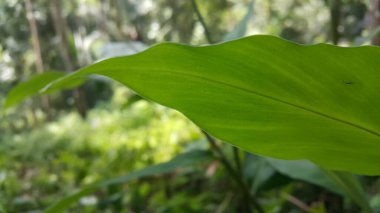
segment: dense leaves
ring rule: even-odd
[[[108,187],[114,185],[125,184],[132,180],[149,176],[164,174],[172,171],[176,169],[180,169],[186,166],[193,165],[197,163],[209,161],[211,157],[209,152],[205,151],[196,150],[181,154],[177,156],[171,160],[167,162],[147,167],[137,171],[129,173],[129,174],[111,179],[108,179],[97,183],[82,189],[63,199],[57,202],[44,212],[47,213],[52,213],[61,212],[67,208],[71,204],[75,202],[83,196],[93,192],[101,188]]]

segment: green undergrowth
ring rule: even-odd
[[[87,118],[83,119],[75,112],[68,113],[60,117],[55,121],[41,125],[32,131],[6,132],[0,136],[0,203],[10,212],[17,212],[35,209],[43,209],[58,199],[82,187],[97,181],[121,175],[154,164],[167,161],[180,152],[189,148],[188,143],[200,139],[199,130],[179,113],[141,99],[129,105],[126,101],[130,92],[123,87],[116,86],[113,98],[110,102],[98,103],[96,107],[90,111]],[[81,199],[80,204],[92,206],[104,199],[111,203],[113,199],[127,201],[131,199],[138,199],[133,195],[139,192],[123,193],[118,189],[107,189],[97,195],[92,195]],[[152,187],[148,184],[143,184],[130,189],[149,193]],[[154,199],[159,199],[161,195],[157,193]]]

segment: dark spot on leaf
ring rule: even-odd
[[[345,84],[350,85],[354,84],[354,82],[350,81],[346,82],[345,83]]]

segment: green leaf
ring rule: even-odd
[[[64,76],[65,76],[65,72],[52,71],[51,72],[47,72],[33,76],[32,78],[24,82],[19,84],[11,90],[7,96],[4,106],[6,108],[19,104],[22,101],[27,98],[37,94],[37,93],[49,83],[55,80]]]
[[[249,155],[245,157],[247,162],[245,172],[245,176],[253,177],[252,189],[256,192],[259,186],[264,184],[269,178],[275,174],[275,171],[277,171],[283,175],[290,177],[290,178],[300,180],[320,186],[330,191],[340,195],[346,196],[345,189],[342,190],[340,184],[336,184],[335,180],[330,179],[330,176],[326,175],[325,171],[321,169],[312,163],[308,161],[304,160],[282,160],[265,157],[261,157],[253,155]]]
[[[331,178],[347,195],[348,197],[361,207],[363,211],[367,213],[371,213],[374,212],[370,206],[368,199],[359,181],[356,177],[351,174],[343,172],[336,172],[324,170],[325,174]]]
[[[302,180],[311,183],[325,188],[337,194],[344,195],[343,191],[341,190],[339,185],[338,185],[333,181],[319,168],[315,165],[308,161],[304,160],[293,160],[289,161],[281,160],[270,158],[265,158],[268,163],[272,166],[279,172],[294,179]]]
[[[372,46],[345,48],[324,44],[307,46],[300,45],[271,36],[254,36],[216,45],[197,47],[168,43],[161,44],[135,55],[109,59],[89,66],[53,84],[53,88],[62,86],[76,78],[91,74],[103,75],[123,83],[144,97],[181,112],[210,134],[247,151],[266,156],[283,159],[307,159],[325,168],[369,175],[380,174],[380,122],[380,101],[379,97],[380,85],[378,81],[380,77],[380,48]]]
[[[66,73],[61,71],[51,71],[45,72],[34,76],[30,79],[26,81],[19,84],[11,90],[7,96],[4,106],[5,110],[6,109],[18,104],[25,99],[35,95],[39,93],[41,89],[47,86],[49,83],[66,75]],[[74,88],[78,86],[84,82],[84,79],[78,78],[64,85],[60,88],[57,88],[53,90],[49,90],[47,93],[53,92],[59,89],[69,89]]]
[[[259,189],[263,187],[276,173],[275,169],[266,161],[264,157],[259,156],[248,153],[246,153],[245,156],[243,171],[244,176],[247,180],[247,182],[251,183],[251,191],[255,194],[259,193]]]
[[[54,213],[61,212],[68,208],[72,204],[78,201],[82,197],[88,194],[92,193],[101,188],[107,187],[112,185],[116,185],[128,183],[130,181],[138,179],[144,177],[162,174],[171,172],[177,169],[180,169],[186,166],[192,165],[197,163],[206,162],[211,160],[211,156],[209,152],[205,151],[196,150],[190,152],[184,153],[177,156],[171,160],[167,162],[151,166],[146,167],[143,169],[132,172],[127,175],[118,177],[111,179],[105,180],[84,188],[71,195],[60,200],[48,208],[44,213]]]

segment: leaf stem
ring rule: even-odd
[[[294,205],[304,212],[311,212],[310,208],[307,204],[303,202],[299,199],[296,197],[292,196],[292,195],[285,192],[282,192],[281,194],[281,198],[282,197],[292,204]]]
[[[233,146],[232,149],[233,147],[234,160],[236,165],[237,171],[239,175],[242,175],[242,169],[241,162],[239,154],[239,149],[237,147]]]
[[[257,201],[255,197],[252,196],[248,189],[248,187],[242,177],[240,173],[240,176],[234,169],[223,152],[219,147],[216,142],[214,138],[204,131],[202,129],[202,133],[205,135],[207,140],[211,146],[211,147],[219,156],[221,162],[225,168],[234,179],[241,189],[243,193],[244,202],[246,205],[247,212],[253,212],[251,208],[251,202],[252,202],[255,209],[260,213],[264,213],[264,211],[260,205]]]

